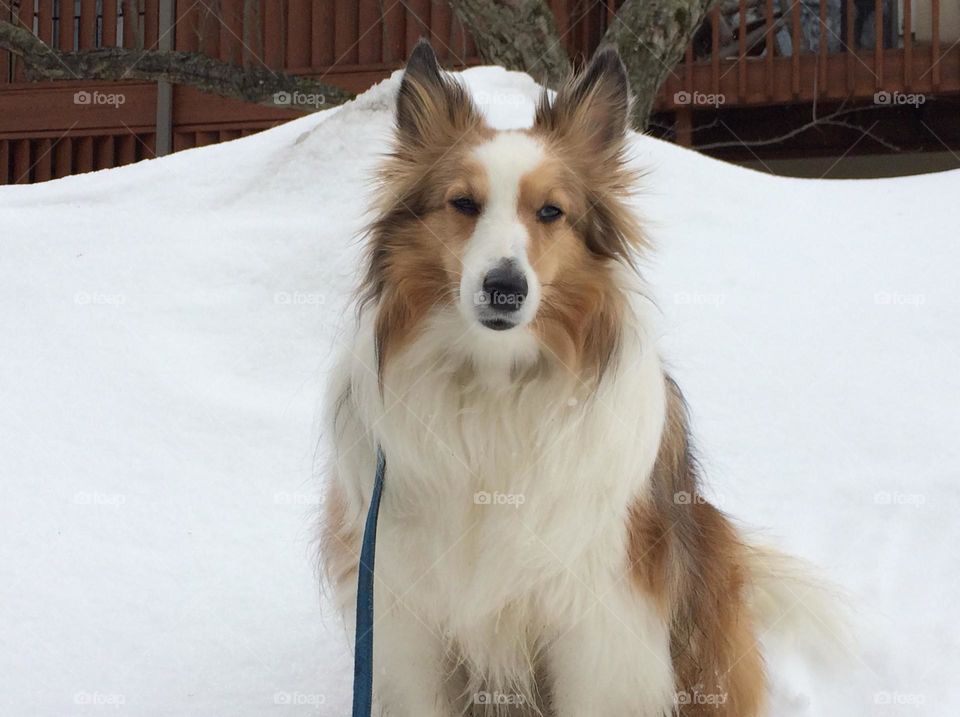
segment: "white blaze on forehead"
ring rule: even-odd
[[[502,132],[491,140],[480,145],[474,151],[474,157],[487,174],[488,195],[485,200],[474,238],[485,244],[483,254],[499,254],[503,256],[515,256],[523,252],[526,244],[526,229],[517,214],[520,180],[543,162],[545,155],[544,149],[540,142],[523,133],[515,132]]]
[[[516,132],[503,132],[491,140],[478,146],[474,151],[474,156],[486,172],[489,185],[489,195],[484,208],[494,212],[500,212],[507,208],[516,209],[520,181],[523,176],[533,171],[544,159],[545,153],[541,143],[528,135]]]

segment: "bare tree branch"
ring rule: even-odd
[[[450,4],[465,27],[469,28],[482,58],[488,62],[501,65],[508,69],[526,72],[539,82],[555,88],[569,73],[570,63],[557,31],[554,15],[545,0],[450,0]]]
[[[276,73],[264,67],[241,67],[200,54],[180,51],[138,50],[119,48],[104,48],[74,52],[62,52],[48,46],[28,30],[0,20],[0,48],[10,51],[24,60],[29,79],[56,80],[142,80],[153,81],[164,80],[230,98],[264,105],[293,108],[304,111],[317,111],[338,105],[352,98],[352,94],[341,89],[306,77]]]
[[[818,116],[816,105],[813,106],[811,120],[785,133],[776,136],[754,140],[734,140],[695,145],[694,149],[701,152],[718,149],[741,147],[749,148],[778,144],[801,134],[813,128],[826,126],[839,127],[855,130],[868,137],[882,146],[893,151],[900,152],[902,148],[894,144],[872,131],[858,124],[844,120],[839,118],[852,114],[865,112],[865,108],[860,107],[846,108],[844,102],[838,109],[823,116]],[[723,124],[722,120],[716,119],[708,123],[694,127],[692,133],[715,127]],[[672,128],[660,126],[668,130]]]

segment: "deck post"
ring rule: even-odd
[[[171,83],[160,79],[157,84],[155,147],[155,155],[159,157],[168,154],[172,151],[172,121],[173,89]],[[158,8],[159,16],[157,50],[165,52],[172,51],[174,44],[174,10],[175,0],[159,0]]]
[[[679,107],[676,112],[676,123],[675,128],[677,144],[687,148],[691,148],[693,143],[692,136],[692,113],[690,107]]]

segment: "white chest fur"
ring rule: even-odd
[[[378,587],[389,603],[400,604],[451,645],[486,683],[498,683],[530,668],[533,654],[623,580],[626,563],[626,512],[631,499],[642,490],[655,458],[664,419],[664,383],[658,357],[640,330],[626,330],[618,358],[599,388],[587,387],[563,370],[543,371],[519,382],[510,380],[510,366],[474,371],[460,361],[443,317],[436,317],[408,350],[393,359],[381,394],[374,365],[372,328],[362,324],[340,375],[350,382],[350,399],[338,422],[337,451],[372,453],[373,440],[379,442],[387,457],[387,475],[378,534]],[[355,502],[351,513],[358,516],[366,509],[373,457],[340,456],[337,468]]]

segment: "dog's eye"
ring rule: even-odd
[[[537,215],[538,220],[545,223],[553,222],[562,216],[563,214],[562,210],[555,206],[551,205],[545,205],[538,210]]]
[[[479,214],[480,210],[480,206],[472,199],[468,197],[459,197],[453,199],[449,202],[456,210],[465,215],[472,216]]]

